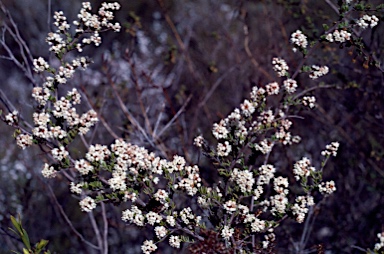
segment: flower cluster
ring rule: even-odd
[[[141,251],[142,250],[144,254],[148,254],[155,251],[157,248],[157,247],[153,242],[152,240],[146,240],[141,247]]]
[[[295,201],[296,201],[292,208],[291,207],[292,212],[296,217],[296,221],[300,223],[304,222],[305,216],[308,212],[308,207],[312,206],[315,204],[312,196],[298,196]]]
[[[80,207],[82,211],[86,212],[90,212],[94,209],[96,208],[96,203],[94,199],[88,196],[86,197],[79,202]]]
[[[318,186],[320,193],[325,194],[331,194],[336,191],[336,187],[334,181],[329,181],[327,182],[323,182]]]
[[[291,94],[295,92],[297,87],[297,83],[296,80],[292,79],[286,79],[288,80],[284,80],[283,84],[285,89],[287,92],[287,93]]]
[[[302,103],[304,106],[308,106],[310,108],[314,108],[316,104],[315,105],[316,101],[316,98],[313,96],[304,96],[302,99]]]
[[[326,150],[325,150],[320,153],[324,156],[331,156],[331,155],[335,157],[337,154],[338,149],[339,147],[339,143],[337,142],[333,142],[331,144],[327,145],[326,146]]]
[[[224,227],[221,232],[221,236],[224,238],[222,239],[229,240],[232,235],[233,235],[234,231],[234,229],[232,228],[227,227],[229,226],[224,226]]]
[[[273,58],[272,61],[273,66],[273,70],[276,72],[279,77],[284,76],[286,76],[288,73],[289,68],[285,60],[280,58]]]
[[[342,43],[351,39],[351,33],[348,32],[344,30],[336,30],[332,33],[330,33],[326,35],[326,40],[328,40],[330,42],[338,42]]]
[[[27,147],[31,146],[33,143],[33,137],[31,135],[27,134],[21,134],[16,137],[16,142],[19,147],[23,149],[25,149]]]
[[[290,42],[301,49],[305,49],[308,45],[308,41],[306,36],[301,32],[303,31],[298,30],[291,34],[291,37]],[[296,49],[295,47],[294,50]]]
[[[312,172],[316,170],[312,165],[311,167],[311,163],[309,159],[305,157],[298,161],[294,164],[293,172],[297,181],[303,178],[307,178],[310,174],[312,170]]]
[[[316,79],[327,74],[329,72],[329,68],[326,66],[322,66],[312,65],[311,68],[311,74],[310,72],[309,77],[312,79]]]
[[[48,165],[50,164],[45,163],[42,171],[42,175],[46,178],[52,178],[56,176],[56,172],[58,172],[53,168],[55,167]]]
[[[365,29],[369,27],[373,28],[374,27],[378,24],[379,19],[374,15],[370,16],[366,14],[358,20],[356,21],[357,25],[363,29]]]
[[[15,110],[16,111],[14,111],[10,113],[5,116],[5,121],[8,125],[13,126],[11,125],[16,125],[18,122],[18,116],[19,112]]]
[[[384,249],[384,232],[380,233],[378,233],[377,236],[379,238],[379,242],[375,244],[374,249],[375,251],[379,251],[383,249]]]

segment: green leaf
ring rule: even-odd
[[[24,244],[28,249],[29,251],[31,248],[29,237],[27,233],[23,228],[22,231],[23,229],[23,233],[22,237],[21,237]]]
[[[48,240],[42,239],[41,241],[40,239],[40,243],[39,241],[35,246],[36,249],[34,254],[39,254],[46,246],[49,242]]]
[[[10,219],[11,217],[11,221],[13,225],[17,230],[19,233],[19,235],[22,235],[22,228],[20,223],[19,225],[19,222],[14,218],[16,217],[11,216]]]

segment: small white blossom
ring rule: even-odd
[[[152,226],[156,223],[160,223],[162,219],[161,215],[160,215],[157,213],[151,211],[147,215],[146,213],[146,217],[148,224],[152,225]]]
[[[223,142],[225,143],[218,143],[217,148],[217,155],[220,156],[225,157],[229,155],[232,150],[232,148],[228,141]]]
[[[42,72],[49,69],[49,64],[43,59],[45,58],[39,57],[38,59],[34,59],[33,61],[34,69],[35,72]]]
[[[176,225],[176,221],[174,217],[169,215],[166,217],[166,222],[172,227],[174,227]]]
[[[384,249],[384,232],[380,233],[378,233],[377,236],[379,238],[379,242],[375,244],[374,249],[376,251],[380,251],[378,250]]]
[[[167,229],[163,226],[156,226],[154,230],[156,235],[158,239],[160,239],[166,236],[167,232]]]
[[[87,161],[83,159],[78,160],[80,161],[75,161],[75,168],[81,173],[79,174],[85,175],[87,174],[94,169],[92,165]]]
[[[221,236],[226,240],[229,240],[232,235],[233,235],[234,231],[234,229],[233,228],[229,228],[229,226],[224,226],[224,227],[221,232]]]
[[[296,80],[290,79],[286,79],[288,80],[284,80],[283,84],[285,89],[287,92],[287,93],[291,94],[295,92],[297,87],[297,83]]]
[[[193,144],[197,147],[202,147],[202,146],[204,142],[204,138],[200,135],[198,136],[194,139],[194,143]]]
[[[52,155],[56,160],[61,161],[67,157],[68,157],[69,153],[66,150],[64,146],[60,146],[59,148],[55,148],[51,150]]]
[[[316,104],[315,105],[316,101],[316,98],[313,96],[304,96],[302,100],[302,104],[305,106],[308,106],[310,108],[314,108]]]
[[[25,149],[27,147],[31,146],[33,143],[33,137],[31,135],[27,134],[21,134],[16,137],[16,142],[19,147],[23,149]]]
[[[236,168],[233,171],[230,179],[233,181],[235,181],[238,187],[239,185],[241,192],[245,193],[253,191],[252,190],[253,185],[255,182],[255,180],[252,172],[245,170],[242,171]]]
[[[323,182],[318,186],[319,188],[320,193],[325,194],[331,194],[336,191],[336,189],[335,182],[333,181],[329,181],[327,182]]]
[[[296,180],[300,180],[301,178],[305,178],[309,176],[311,171],[315,171],[316,170],[315,168],[311,166],[311,163],[309,159],[305,157],[303,157],[303,158],[295,163],[293,168],[293,172],[295,176]]]
[[[303,31],[298,30],[291,34],[291,40],[290,38],[291,43],[299,47],[300,48],[305,49],[307,47],[308,43],[307,38],[302,32]]]
[[[48,165],[50,164],[45,163],[42,171],[42,175],[46,178],[51,178],[55,177],[56,173],[56,171],[53,166]]]
[[[82,200],[79,203],[81,210],[85,212],[90,212],[94,209],[96,208],[96,203],[94,199],[88,196],[86,197]]]
[[[327,74],[329,72],[329,68],[326,66],[322,66],[312,65],[311,70],[311,74],[310,72],[309,77],[312,79],[316,79]]]
[[[331,155],[335,157],[337,154],[338,149],[339,147],[339,143],[337,142],[333,142],[331,144],[327,145],[326,146],[326,150],[325,150],[320,153],[324,156],[331,156]]]
[[[272,61],[273,66],[273,70],[276,72],[279,77],[286,76],[288,75],[288,72],[289,68],[285,60],[280,58],[273,58]]]
[[[6,123],[11,126],[18,123],[18,110],[17,112],[16,110],[6,115],[5,118]]]
[[[170,246],[176,248],[180,248],[181,240],[179,236],[170,236],[169,241]]]
[[[365,29],[369,27],[370,26],[372,28],[376,26],[378,24],[379,20],[375,15],[370,16],[366,14],[365,14],[356,22],[358,26],[359,26],[363,29]]]
[[[76,184],[73,182],[71,182],[70,185],[70,191],[73,193],[77,194],[81,194],[82,192],[82,187],[84,186],[84,182],[83,182]]]
[[[212,132],[215,138],[218,139],[225,139],[229,133],[228,129],[227,128],[226,124],[224,120],[221,120],[219,124],[215,123],[213,126],[213,128]]]
[[[237,209],[237,205],[235,201],[231,200],[227,201],[224,205],[224,209],[228,211],[227,212],[231,213],[236,211]]]
[[[280,88],[278,83],[276,82],[272,82],[274,83],[270,83],[266,85],[266,90],[268,95],[275,95],[279,93]]]
[[[153,242],[152,240],[146,240],[141,247],[141,251],[142,250],[144,254],[149,254],[155,251],[156,251],[157,247]]]
[[[255,111],[255,107],[254,107],[253,103],[248,100],[244,100],[243,104],[240,105],[241,111],[242,109],[242,114],[246,117],[248,117],[252,115]]]

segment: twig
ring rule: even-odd
[[[71,229],[81,240],[82,241],[89,246],[94,249],[99,249],[101,248],[97,246],[86,240],[74,227],[72,223],[66,214],[62,207],[59,203],[50,185],[47,184],[46,186],[47,186],[51,197],[59,210],[64,219]]]
[[[104,227],[103,234],[104,250],[103,254],[108,254],[108,221],[106,215],[106,211],[104,202],[101,202],[102,215],[103,221],[103,225]]]
[[[173,117],[162,129],[156,136],[158,138],[163,135],[163,134],[173,123],[181,114],[182,113],[184,112],[185,108],[188,104],[192,97],[192,95],[190,95],[187,99],[185,103],[183,105]]]
[[[102,252],[100,253],[104,253],[105,249],[104,251],[103,241],[101,236],[100,231],[97,224],[93,213],[92,212],[88,212],[90,213],[87,213],[89,218],[91,222],[91,224],[95,233],[96,238],[98,243],[99,248],[98,249]]]
[[[117,98],[119,104],[121,109],[127,118],[141,133],[148,142],[152,147],[156,147],[152,140],[149,137],[144,129],[139,123],[129,110],[125,105],[120,96],[118,91],[117,90],[113,81],[109,74],[107,72],[107,76],[109,81],[110,86],[111,86],[116,98]]]

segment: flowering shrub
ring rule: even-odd
[[[43,85],[32,88],[32,96],[34,100],[33,127],[25,127],[19,113],[15,111],[5,114],[2,120],[15,128],[16,144],[23,149],[35,145],[43,146],[52,161],[43,165],[42,174],[45,178],[65,177],[69,181],[70,191],[79,197],[80,211],[90,213],[108,203],[127,208],[121,211],[121,221],[141,227],[151,227],[153,237],[144,241],[141,246],[142,253],[156,252],[160,242],[167,241],[172,248],[180,249],[185,243],[190,253],[199,253],[203,250],[209,253],[253,253],[273,250],[276,239],[275,230],[281,226],[282,222],[290,218],[301,224],[312,216],[319,203],[338,189],[334,180],[323,180],[323,172],[331,156],[337,156],[339,142],[332,142],[320,153],[323,157],[320,167],[315,167],[314,161],[302,154],[290,166],[290,174],[284,174],[280,166],[276,150],[293,149],[302,140],[292,129],[296,118],[300,118],[299,112],[316,108],[316,98],[309,92],[319,87],[304,88],[298,79],[298,75],[305,75],[314,80],[320,79],[330,71],[327,66],[303,65],[312,53],[316,43],[353,43],[357,40],[350,31],[358,26],[360,30],[378,25],[378,17],[365,15],[350,25],[340,21],[338,25],[328,29],[320,39],[312,44],[300,29],[291,34],[290,41],[296,54],[303,54],[304,60],[294,69],[283,59],[276,56],[270,61],[277,77],[275,81],[262,85],[253,86],[247,99],[225,117],[213,125],[212,134],[215,140],[199,135],[194,139],[194,143],[208,159],[216,170],[218,177],[208,184],[203,178],[203,170],[197,165],[189,164],[183,156],[175,155],[170,159],[163,158],[141,146],[135,145],[118,136],[111,144],[88,144],[86,138],[94,126],[101,120],[96,110],[92,109],[82,113],[78,112],[83,96],[77,88],[66,88],[77,71],[87,69],[91,62],[90,58],[73,56],[76,50],[79,54],[89,45],[99,46],[102,42],[101,33],[110,30],[117,32],[122,28],[119,23],[114,22],[114,11],[120,10],[120,3],[103,3],[96,13],[92,13],[91,4],[85,2],[72,27],[62,12],[55,12],[54,18],[55,32],[49,33],[46,40],[59,65],[39,57],[33,60],[34,72],[44,75]],[[84,155],[73,149],[79,138],[87,149]],[[100,243],[98,249],[108,252],[108,243]],[[353,3],[344,3],[344,8],[352,8]],[[183,198],[191,201],[182,203]],[[380,250],[379,243],[374,249]]]

